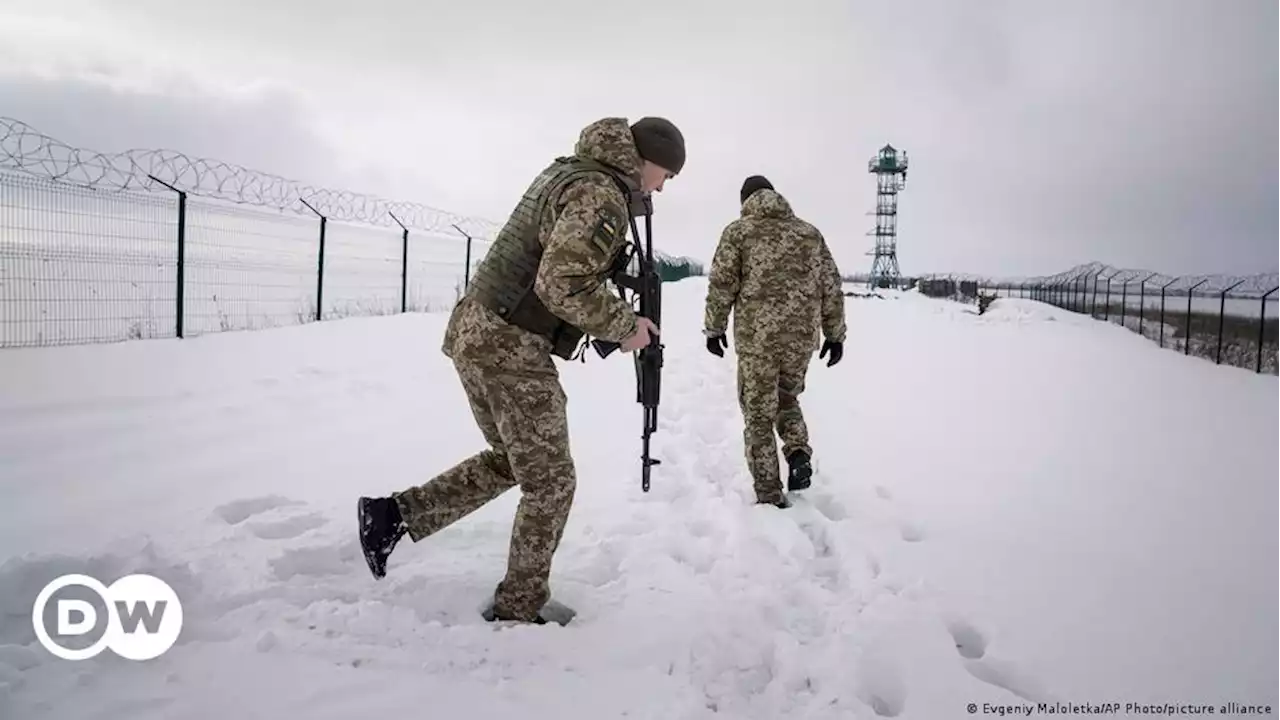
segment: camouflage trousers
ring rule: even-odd
[[[455,365],[475,418],[489,446],[420,486],[393,494],[413,541],[418,542],[464,517],[518,484],[522,494],[514,519],[506,573],[494,593],[494,612],[503,618],[531,621],[550,597],[549,577],[553,556],[561,540],[576,489],[575,468],[570,454],[565,395],[548,357],[549,372],[512,372],[455,360]]]
[[[744,418],[744,440],[746,460],[752,476],[757,499],[763,502],[775,502],[782,499],[784,488],[781,477],[777,441],[781,438],[783,458],[800,449],[811,455],[808,432],[798,397],[804,390],[806,376],[812,353],[806,349],[765,353],[738,353],[737,383],[739,404]]]

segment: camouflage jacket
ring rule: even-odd
[[[602,173],[593,173],[565,187],[559,207],[548,207],[540,219],[539,240],[543,250],[533,290],[551,313],[592,336],[617,342],[636,332],[637,314],[603,281],[617,247],[604,245],[596,231],[601,218],[627,219],[628,200],[613,179]],[[550,367],[551,344],[547,339],[505,321],[476,302],[465,297],[455,309],[446,331],[443,352],[452,358],[513,369],[514,365]],[[583,129],[573,151],[575,155],[607,164],[639,182],[641,163],[627,120],[621,118],[602,118]]]
[[[734,315],[734,334],[738,353],[773,352],[784,349],[815,350],[820,346],[819,330],[829,340],[843,342],[846,332],[844,297],[839,271],[822,234],[814,226],[797,217],[786,199],[773,190],[756,191],[742,206],[741,217],[725,227],[712,261],[705,307],[704,335],[725,335],[731,310]]]

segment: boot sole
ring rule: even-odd
[[[369,521],[366,510],[369,499],[361,497],[357,503],[357,525],[361,548],[368,567],[375,579],[381,579],[385,577],[385,563],[380,561],[378,553],[375,549],[371,549],[367,543]]]

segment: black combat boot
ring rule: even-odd
[[[387,559],[398,542],[406,534],[407,529],[397,505],[393,498],[377,498],[361,497],[358,502],[358,527],[361,546],[368,566],[374,577],[379,579],[385,576]]]
[[[524,622],[539,625],[544,625],[548,622],[540,613],[531,620],[520,620],[497,613],[492,603],[482,610],[482,618],[488,622]]]
[[[797,450],[787,457],[789,467],[788,490],[793,492],[809,488],[811,484],[812,469],[809,455],[802,450]]]
[[[542,625],[553,623],[563,626],[568,625],[576,615],[576,611],[568,606],[554,599],[549,599],[543,606],[533,619],[519,619],[499,613],[495,608],[496,598],[490,598],[481,613],[484,620],[488,622],[512,622]]]
[[[784,495],[779,499],[774,500],[772,499],[764,499],[758,498],[756,504],[769,504],[781,509],[786,509],[792,507],[792,504],[789,498]]]

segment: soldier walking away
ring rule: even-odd
[[[729,316],[733,311],[736,348],[738,397],[744,420],[745,453],[758,502],[789,508],[780,477],[777,436],[789,466],[788,491],[798,491],[810,487],[812,449],[799,401],[812,353],[819,348],[819,330],[825,337],[818,357],[829,356],[828,367],[841,361],[846,330],[844,299],[838,268],[819,229],[796,216],[789,203],[764,176],[748,176],[740,190],[741,216],[724,229],[712,262],[705,306],[704,333],[708,351],[722,358],[728,343],[726,332]]]
[[[449,319],[441,350],[453,363],[487,447],[421,485],[375,498],[358,499],[358,532],[366,560],[375,578],[385,577],[388,556],[406,533],[416,543],[470,514],[517,484],[522,492],[512,529],[507,569],[484,613],[485,619],[543,623],[550,619],[543,606],[552,607],[548,575],[571,508],[577,482],[566,417],[566,399],[553,358],[576,359],[588,336],[619,343],[628,353],[646,346],[659,329],[608,288],[605,281],[625,268],[631,194],[660,191],[685,165],[683,134],[667,119],[646,116],[630,126],[624,118],[603,118],[582,129],[572,156],[557,158],[533,180],[494,242]]]

